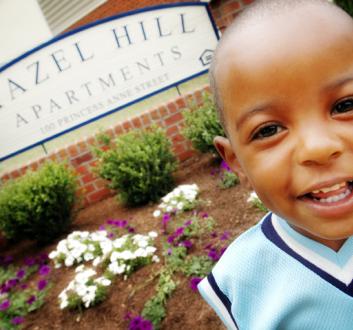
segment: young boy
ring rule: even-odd
[[[228,138],[216,137],[214,143],[222,157],[241,180],[254,189],[262,201],[271,211],[264,219],[233,242],[209,275],[199,285],[200,293],[215,310],[229,329],[254,330],[281,329],[338,330],[353,329],[353,131],[353,21],[345,12],[326,0],[257,0],[239,15],[223,36],[216,51],[211,70],[211,82],[224,127]]]

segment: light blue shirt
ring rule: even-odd
[[[202,281],[198,287],[200,292],[204,298],[216,311],[228,329],[257,330],[284,329],[289,330],[353,330],[353,237],[348,238],[341,249],[337,252],[300,234],[290,227],[286,221],[270,213],[258,224],[237,238],[228,248],[207,278]]]

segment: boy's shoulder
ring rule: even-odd
[[[271,217],[271,213],[269,213],[255,225],[243,233],[232,242],[228,247],[221,258],[212,270],[212,274],[217,278],[221,278],[225,281],[229,280],[231,282],[235,275],[239,281],[249,281],[249,273],[252,275],[257,268],[262,268],[270,264],[272,264],[269,259],[272,255],[274,246],[272,242],[267,239],[262,228],[264,221],[269,221]]]
[[[210,274],[198,286],[200,292],[204,298],[218,314],[226,326],[230,329],[276,329],[280,328],[291,329],[350,329],[353,322],[352,304],[353,290],[353,281],[344,282],[347,274],[338,262],[337,267],[332,268],[333,260],[329,260],[322,264],[314,265],[316,259],[322,262],[327,256],[309,245],[307,241],[293,240],[294,236],[287,236],[291,229],[286,222],[279,222],[278,216],[269,213],[256,225],[248,230],[236,239],[227,249]],[[352,264],[348,261],[353,259],[351,250],[347,249],[347,267]],[[294,243],[299,243],[303,244],[301,252]],[[312,308],[303,308],[306,301]],[[348,246],[353,247],[353,237]],[[334,319],[331,315],[341,315]],[[290,230],[284,233],[283,229]]]

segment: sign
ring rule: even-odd
[[[179,3],[175,4],[147,8],[102,20],[68,33],[39,46],[0,68],[0,160],[3,160],[74,129],[105,116],[152,95],[208,71],[213,52],[218,42],[218,36],[206,4],[200,3]]]

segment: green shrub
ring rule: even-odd
[[[34,239],[41,243],[49,242],[58,236],[67,228],[71,221],[72,212],[75,199],[76,184],[74,174],[62,164],[47,163],[36,172],[30,172],[18,179],[4,184],[0,191],[0,228],[4,233],[7,238],[17,241],[24,238]]]
[[[108,150],[104,151],[96,149],[95,151],[99,159],[97,171],[101,177],[110,181],[109,187],[118,192],[118,196],[122,202],[132,206],[145,204],[151,201],[154,202],[171,190],[174,185],[174,180],[172,174],[176,167],[177,162],[171,150],[171,143],[166,136],[163,130],[154,126],[151,130],[133,131],[118,137],[110,146]]]
[[[351,16],[353,17],[353,4],[352,0],[335,0],[334,3],[336,4],[344,10]]]
[[[205,93],[203,96],[203,104],[200,106],[190,105],[188,109],[183,112],[183,114],[185,121],[185,128],[182,130],[182,134],[191,141],[193,147],[203,153],[210,152],[217,154],[217,152],[213,144],[214,137],[218,135],[225,136],[225,134],[218,117],[214,103],[211,99],[210,95]]]

